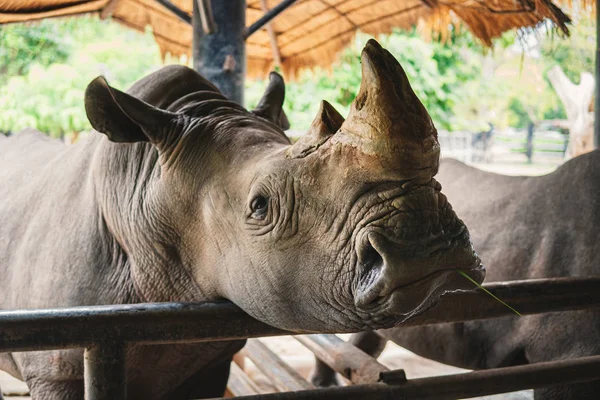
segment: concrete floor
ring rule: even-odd
[[[31,399],[27,396],[28,394],[28,389],[26,384],[1,371],[0,372],[0,387],[5,398],[13,400],[20,399],[20,400]]]

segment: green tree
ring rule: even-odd
[[[478,67],[473,56],[478,51],[476,43],[460,52],[452,48],[452,43],[426,42],[414,32],[396,31],[390,35],[382,36],[378,39],[400,62],[407,74],[415,92],[427,108],[439,128],[452,129],[454,120],[453,109],[462,98],[461,89],[466,82],[478,75]],[[358,35],[352,46],[342,53],[338,62],[333,65],[330,71],[319,69],[303,72],[297,82],[288,83],[287,87],[285,108],[292,125],[292,129],[306,129],[317,111],[320,99],[325,99],[333,104],[343,116],[347,114],[360,86],[361,78],[360,53],[369,36]],[[252,106],[258,101],[264,82],[256,82],[247,84],[248,104]],[[469,33],[461,33],[456,35],[466,42],[473,40]]]
[[[48,20],[48,24],[54,24],[50,31],[71,38],[66,46],[69,50],[68,57],[48,63],[42,62],[47,58],[41,53],[42,58],[28,64],[26,73],[21,76],[15,72],[0,89],[0,131],[17,131],[26,127],[33,127],[52,136],[59,136],[91,129],[86,117],[83,102],[85,88],[90,81],[99,75],[104,75],[114,87],[125,89],[134,82],[161,66],[162,62],[159,50],[150,32],[143,34],[133,31],[110,21],[102,21],[95,17],[83,17],[63,20]]]
[[[70,47],[60,29],[60,25],[52,21],[45,20],[34,24],[13,24],[0,26],[0,77],[0,85],[5,81],[7,77],[26,74],[33,63],[45,66],[63,62],[68,58]]]
[[[593,72],[595,63],[596,37],[596,32],[595,17],[588,13],[582,12],[574,15],[574,19],[571,29],[571,37],[567,40],[557,37],[547,37],[543,39],[541,50],[546,66],[546,70],[558,64],[563,70],[569,79],[577,84],[580,80],[580,74],[583,72]]]
[[[430,113],[438,128],[451,130],[464,129],[474,131],[485,129],[490,122],[499,127],[510,126],[524,127],[529,121],[564,117],[564,110],[545,77],[546,70],[558,63],[571,79],[578,83],[580,71],[593,71],[594,24],[590,16],[576,14],[571,39],[547,36],[543,28],[522,34],[508,33],[496,40],[494,51],[486,50],[467,30],[451,30],[449,42],[425,41],[415,32],[395,31],[378,39],[402,64],[415,91]],[[32,25],[11,25],[0,28],[0,106],[0,131],[15,131],[30,125],[55,136],[90,129],[83,107],[83,93],[88,82],[98,75],[104,75],[114,87],[124,89],[162,64],[158,48],[150,32],[141,34],[110,21],[101,21],[93,16],[46,21]],[[306,129],[316,114],[321,98],[330,101],[343,116],[347,114],[359,88],[361,79],[360,53],[369,36],[358,34],[350,47],[341,53],[338,61],[328,70],[318,69],[303,71],[296,82],[288,82],[285,106],[293,129]],[[264,91],[265,82],[247,82],[246,101],[249,106],[255,105]]]

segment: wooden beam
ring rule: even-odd
[[[236,363],[232,363],[230,369],[230,374],[227,386],[228,391],[234,396],[238,397],[239,396],[251,395],[260,394],[261,392],[260,388],[256,384]]]
[[[282,360],[262,342],[258,339],[249,339],[245,348],[248,356],[254,363],[271,381],[280,391],[291,391],[308,390],[316,388],[312,384],[308,382],[295,370]]]
[[[375,383],[379,381],[381,373],[389,371],[389,369],[376,361],[376,360],[352,344],[344,341],[335,335],[329,334],[313,334],[309,335],[294,336],[294,338],[304,345],[322,361],[335,371],[339,373],[345,378],[356,384],[360,384]]]
[[[268,33],[271,45],[273,56],[275,66],[280,67],[281,65],[281,56],[275,33],[270,22],[266,22],[266,29]],[[267,13],[269,10],[267,6],[266,0],[261,0],[261,6],[263,13]]]
[[[246,29],[245,34],[245,40],[254,33],[263,27],[266,23],[270,21],[288,8],[298,0],[283,0],[273,8],[266,13],[260,18]]]
[[[420,0],[429,8],[433,8],[437,6],[438,1],[436,0]]]
[[[103,20],[111,16],[115,10],[120,0],[109,0],[107,4],[103,7],[99,14],[101,20],[102,19]]]
[[[217,28],[212,10],[212,5],[210,0],[194,0],[197,2],[203,33],[207,35],[215,33],[217,30]]]

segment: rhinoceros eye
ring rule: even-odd
[[[268,199],[262,196],[257,196],[252,200],[250,205],[252,213],[252,217],[259,219],[263,219],[266,217],[268,209]]]

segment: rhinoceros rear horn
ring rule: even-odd
[[[439,144],[437,140],[437,132],[427,111],[412,89],[406,74],[396,59],[375,40],[369,40],[361,54],[362,66],[362,78],[360,90],[351,106],[350,112],[336,137],[339,142],[348,143],[370,157],[379,159],[384,165],[399,169],[418,171],[418,170],[436,173],[439,160]]]
[[[285,130],[289,128],[289,122],[282,108],[285,97],[285,84],[282,76],[274,71],[269,74],[269,83],[263,96],[256,107],[252,112],[256,115],[268,120]]]
[[[104,133],[112,142],[133,142],[148,141],[160,147],[165,140],[169,125],[176,119],[176,114],[162,110],[134,97],[111,87],[103,77],[97,77],[87,87],[85,93],[85,107],[87,116],[93,128],[99,132]]]
[[[298,140],[287,152],[287,156],[291,158],[301,158],[310,154],[316,150],[336,133],[343,123],[344,119],[331,104],[323,100],[320,105],[319,110],[316,117],[305,135]]]

